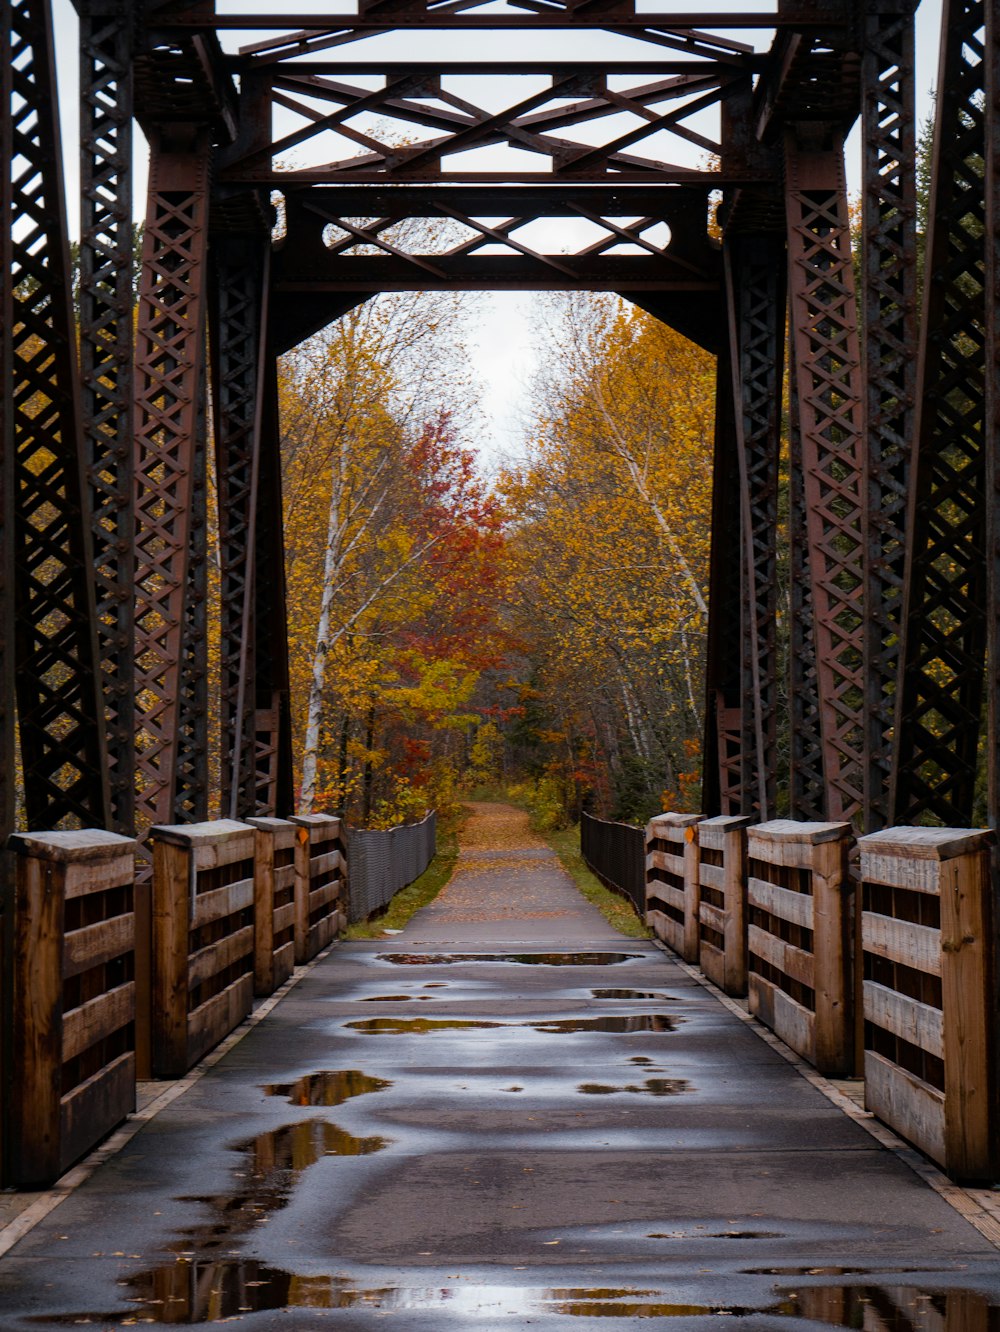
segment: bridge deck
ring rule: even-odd
[[[342,944],[311,969],[271,1012],[0,1261],[2,1328],[63,1326],[85,1320],[99,1328],[236,1319],[248,1329],[374,1328],[555,1330],[589,1323],[621,1329],[661,1317],[676,1329],[748,1327],[994,1328],[1000,1296],[1000,1254],[990,1242],[697,982],[653,946],[614,935],[543,848],[515,840],[503,851],[469,847],[449,888],[390,942]]]

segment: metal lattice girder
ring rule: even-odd
[[[4,546],[3,591],[14,604],[14,641],[5,640],[5,683],[16,673],[16,696],[28,827],[53,828],[69,822],[106,826],[109,815],[103,713],[100,695],[89,525],[81,443],[75,339],[50,10],[47,0],[8,0],[3,6],[0,57],[4,70],[4,203],[5,207],[0,346],[0,397],[4,401],[2,467]],[[13,774],[11,697],[5,697],[5,772]]]
[[[193,629],[187,609],[205,343],[205,281],[210,153],[207,135],[199,132],[187,142],[152,141],[149,192],[143,247],[136,357],[137,513],[136,621],[138,817],[139,826],[173,821],[180,774],[178,770],[184,631]]]
[[[866,444],[867,536],[865,598],[865,669],[867,752],[863,821],[866,831],[889,825],[889,799],[896,678],[898,670],[906,539],[906,516],[916,394],[917,356],[916,172],[913,4],[882,6],[878,4],[865,17],[863,71],[864,182],[862,200],[864,311],[863,353],[867,392]]]
[[[984,108],[983,0],[947,0],[943,17],[944,42],[938,89],[921,335],[918,446],[912,482],[901,673],[897,709],[892,815],[897,822],[939,821],[960,826],[972,823],[986,647],[987,565],[986,553],[987,449],[984,441],[986,382],[985,192],[983,175],[987,141]]]
[[[985,65],[984,98],[986,128],[985,177],[986,223],[985,290],[988,295],[986,311],[986,378],[985,413],[987,440],[985,489],[987,496],[1000,497],[1000,15],[995,4],[987,9],[984,36]],[[988,819],[992,826],[997,826],[1000,809],[1000,504],[994,500],[987,510],[988,602],[987,678],[988,696],[987,731]]]
[[[842,146],[804,149],[791,131],[786,138],[786,205],[788,221],[789,281],[803,477],[812,625],[814,640],[827,818],[852,818],[862,807],[864,773],[863,644],[863,556],[864,548],[861,413],[863,395]]]
[[[197,414],[192,457],[188,548],[179,685],[176,744],[176,778],[172,821],[176,823],[200,822],[208,817],[209,799],[208,741],[209,733],[208,702],[208,643],[207,568],[208,546],[207,513],[207,360],[204,337],[201,342],[202,355],[198,369]]]
[[[727,298],[732,349],[740,494],[741,559],[743,572],[741,701],[744,810],[766,820],[775,812],[777,777],[778,666],[776,624],[777,600],[777,543],[783,361],[786,304],[785,239],[782,235],[737,236],[727,242]]]
[[[255,639],[254,654],[256,688],[255,715],[256,812],[284,817],[294,811],[288,635],[287,621],[277,369],[276,359],[270,355],[264,360],[260,422],[260,455],[255,549],[254,606]]]
[[[809,553],[806,533],[805,490],[802,459],[800,417],[795,374],[789,381],[790,447],[789,512],[790,568],[789,602],[790,630],[788,681],[790,728],[789,777],[790,817],[810,822],[826,818],[825,785],[812,605],[809,593]],[[789,361],[795,365],[795,344],[793,333],[789,340]]]
[[[744,798],[742,787],[741,618],[741,605],[744,598],[740,538],[740,487],[730,339],[721,339],[717,363],[708,634],[707,644],[702,806],[705,814],[741,814]]]
[[[132,138],[132,9],[116,0],[89,0],[80,6],[81,210],[79,293],[80,359],[84,436],[91,505],[97,603],[97,629],[101,663],[111,787],[112,827],[119,832],[130,832],[134,819],[135,755],[134,708],[134,494],[132,422],[133,264],[131,176]]]
[[[230,818],[257,814],[255,788],[255,663],[254,571],[259,469],[262,375],[266,346],[267,240],[253,235],[225,235],[212,264],[212,356],[221,575],[221,700],[222,808]]]

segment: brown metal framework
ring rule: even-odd
[[[0,10],[3,261],[0,271],[0,805],[4,832],[14,824],[18,758],[29,827],[85,822],[122,828],[203,818],[217,778],[227,815],[290,811],[293,800],[276,361],[283,352],[376,292],[422,288],[591,290],[621,293],[719,357],[706,696],[705,809],[715,811],[964,824],[985,818],[1000,790],[1000,525],[998,513],[998,0],[946,0],[920,313],[914,77],[914,0],[794,0],[758,12],[646,12],[633,0],[443,0],[360,0],[352,13],[217,13],[215,0],[79,0],[81,107],[80,268],[71,274],[48,0],[9,0]],[[139,283],[133,281],[130,164],[133,114],[152,147]],[[844,166],[844,136],[862,118],[862,223],[852,236]],[[222,657],[218,772],[209,731],[209,641]],[[221,587],[212,596],[205,540],[217,517]],[[408,59],[375,58],[371,38],[394,40]]]

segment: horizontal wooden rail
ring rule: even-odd
[[[9,985],[4,985],[3,1040],[9,1082],[4,1110],[3,1177],[7,1184],[38,1186],[51,1182],[135,1109],[135,1059],[134,840],[97,830],[15,834],[8,843],[15,859]]]
[[[699,963],[706,976],[727,994],[741,996],[747,992],[746,852],[748,817],[734,816],[719,816],[702,820],[696,826],[695,845],[697,849],[699,896]]]
[[[846,857],[852,829],[848,823],[800,823],[779,819],[747,830],[748,984],[750,1010],[787,1044],[825,1074],[842,1075],[851,1072],[853,1062],[851,987],[848,980],[850,907]]]
[[[959,1179],[991,1180],[997,1163],[991,1123],[992,1006],[989,985],[989,956],[992,945],[989,856],[994,834],[985,831],[899,827],[859,838],[861,856],[865,1095],[867,1108]]]
[[[296,875],[296,858],[300,830],[289,820],[266,817],[253,817],[246,820],[255,830],[254,910],[255,926],[254,970],[254,993],[262,998],[272,994],[292,973],[295,963],[295,928],[300,914],[295,897],[300,881],[304,892],[309,886]]]
[[[658,937],[686,961],[697,964],[699,952],[699,889],[697,852],[694,828],[702,820],[700,815],[665,813],[652,819],[646,830],[646,921]]]
[[[297,915],[295,934],[295,959],[300,964],[310,960],[326,947],[347,925],[347,851],[345,830],[341,818],[320,814],[294,816],[290,820],[297,830],[296,874],[298,882],[296,890]]]
[[[153,826],[150,835],[153,847],[152,966],[152,1064],[155,1077],[180,1077],[250,1013],[254,982],[254,875],[255,829],[230,819],[198,824]]]

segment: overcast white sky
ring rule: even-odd
[[[532,293],[499,292],[469,295],[473,365],[481,383],[487,435],[481,442],[486,457],[519,449],[526,406],[526,389],[536,365],[535,335],[540,313],[538,298]],[[78,195],[77,152],[77,21],[71,0],[53,0],[63,128],[71,231],[76,234],[80,223],[72,202]],[[474,49],[478,35],[411,33],[395,38],[380,38],[352,45],[350,54],[340,48],[346,67],[351,57],[415,59],[426,53],[438,60],[483,59],[484,51]],[[930,96],[936,79],[941,0],[921,0],[917,25],[919,119],[930,111]],[[611,41],[623,55],[638,53],[634,41],[605,34],[559,35],[552,51],[532,50],[535,59],[554,52],[561,59],[599,60]],[[524,59],[523,37],[489,34],[488,59]],[[147,149],[141,135],[137,135],[134,181],[136,217],[144,211]],[[856,130],[847,149],[848,179],[855,190],[860,179],[860,141]],[[220,0],[219,9],[273,12],[273,0]],[[493,80],[488,84],[480,82],[480,93],[504,105],[504,80]],[[241,33],[227,38],[227,46],[236,46],[247,38]],[[660,12],[669,7],[662,2],[639,6]],[[761,34],[738,34],[739,39],[762,41]],[[322,12],[334,13],[340,7],[322,2]],[[719,10],[731,7],[725,0],[720,0]],[[314,7],[300,1],[299,11]],[[757,7],[751,0],[738,8]]]

